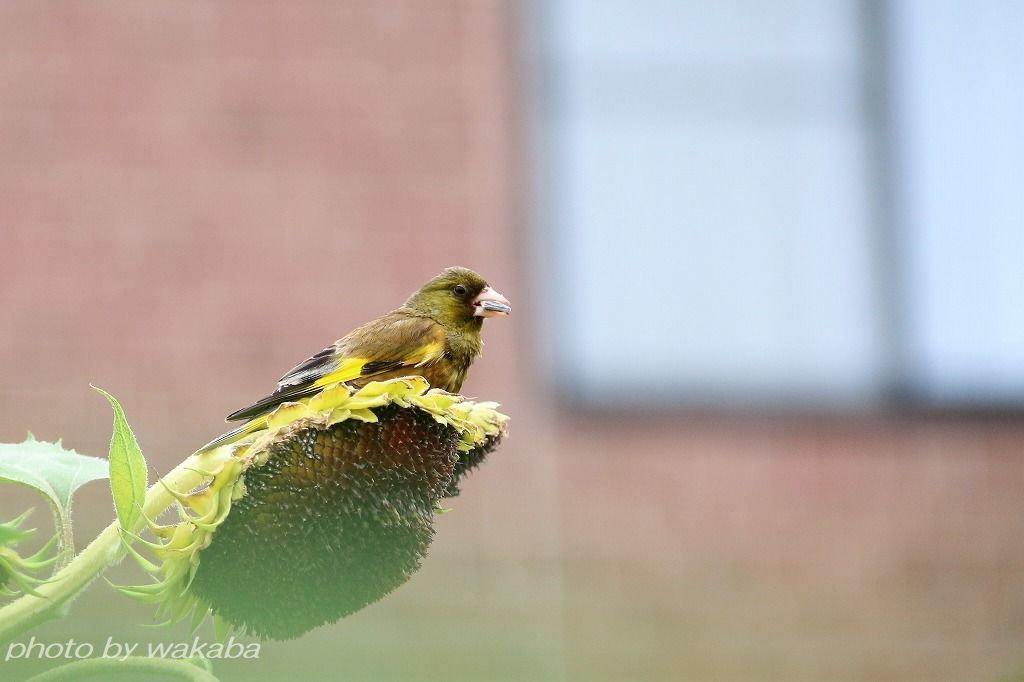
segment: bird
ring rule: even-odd
[[[481,329],[486,318],[510,315],[512,309],[509,301],[474,270],[458,266],[445,269],[409,297],[402,306],[359,327],[294,367],[282,376],[271,394],[227,416],[226,422],[244,421],[239,427],[214,439],[196,453],[201,453],[232,443],[267,427],[267,416],[283,402],[305,402],[326,388],[342,382],[355,390],[372,381],[413,375],[422,377],[433,387],[453,393],[459,393],[471,365],[482,351]]]

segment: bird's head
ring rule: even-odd
[[[423,314],[428,315],[442,324],[452,326],[473,326],[478,327],[484,318],[511,314],[511,308],[508,301],[497,291],[488,285],[485,279],[475,272],[464,267],[449,267],[428,282],[407,300],[405,306]]]

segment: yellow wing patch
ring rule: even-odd
[[[340,382],[347,382],[365,376],[372,376],[373,372],[364,373],[364,369],[368,364],[380,361],[373,361],[367,358],[359,358],[353,357],[344,359],[337,368],[316,380],[312,385],[321,388]],[[406,366],[419,367],[440,359],[444,354],[445,346],[442,341],[436,341],[424,345],[411,355],[395,363],[396,367]]]
[[[370,360],[366,358],[347,358],[341,362],[337,368],[326,374],[313,382],[313,386],[321,387],[340,382],[350,381],[360,376],[364,365]]]
[[[378,363],[382,364],[382,368],[393,369],[406,366],[411,367],[420,367],[443,357],[445,347],[443,342],[432,342],[425,345],[409,356],[393,363],[374,361],[367,358],[347,358],[342,361],[337,368],[316,380],[312,385],[319,388],[325,387],[340,382],[347,382],[365,376],[371,376],[377,372],[371,371],[367,372],[368,366]]]

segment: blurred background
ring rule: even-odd
[[[390,309],[445,265],[473,266],[514,302],[514,316],[486,324],[487,349],[463,390],[499,402],[513,418],[513,435],[452,501],[423,570],[386,600],[298,640],[264,644],[260,661],[218,662],[221,679],[482,680],[1012,680],[1024,670],[1024,211],[1024,4],[1010,0],[722,0],[376,1],[2,2],[0,11],[0,440],[20,441],[28,430],[88,454],[106,455],[112,415],[90,381],[119,397],[156,476],[224,429],[222,416],[264,394],[285,370],[360,323]],[[35,631],[45,641],[184,640],[187,629],[149,630],[150,608],[116,597],[101,582],[74,604],[71,617]],[[76,498],[77,533],[84,543],[113,517],[107,489],[94,482]],[[10,519],[33,499],[4,488],[0,516]],[[0,663],[0,678],[18,679],[47,665]],[[138,581],[140,572],[122,565],[113,578]]]

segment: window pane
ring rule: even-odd
[[[871,400],[881,390],[882,343],[873,268],[874,244],[868,176],[869,133],[863,109],[858,16],[853,2],[758,3],[602,2],[563,0],[550,5],[544,18],[550,75],[548,108],[543,116],[550,226],[556,232],[554,268],[563,282],[557,309],[558,368],[578,399],[596,401],[628,381],[636,399],[671,396],[684,401],[727,402],[857,403]]]
[[[906,238],[904,252],[909,299],[906,356],[914,389],[938,402],[984,402],[1024,400],[1024,119],[1024,2],[932,2],[928,0],[906,0],[894,4],[891,15],[897,155],[900,160],[897,187]]]

